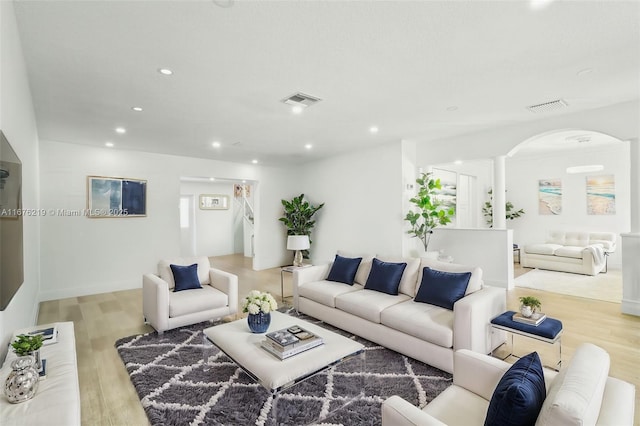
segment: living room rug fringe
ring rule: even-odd
[[[161,337],[156,332],[119,339],[115,345],[123,361],[151,424],[155,426],[166,425],[275,425],[274,410],[279,424],[301,425],[317,421],[324,425],[379,425],[381,421],[381,403],[390,396],[398,395],[418,406],[423,406],[452,384],[451,375],[435,368],[308,317],[301,316],[306,320],[357,340],[366,346],[366,360],[364,368],[360,362],[346,362],[318,374],[273,397],[269,392],[256,383],[240,368],[215,347],[209,349],[208,372],[203,361],[204,342],[202,330],[213,325],[207,322],[165,332]],[[364,395],[361,395],[364,381]]]

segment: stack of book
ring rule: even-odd
[[[546,318],[546,314],[542,313],[535,313],[530,317],[525,317],[520,313],[515,313],[512,318],[513,321],[531,325],[536,326],[543,322]]]
[[[298,326],[293,326],[288,328],[269,333],[267,333],[265,338],[261,344],[263,348],[280,359],[283,360],[323,344],[324,342],[322,338]]]
[[[41,335],[43,338],[43,345],[47,345],[57,343],[57,327],[53,326],[48,328],[40,329],[35,330],[28,333],[30,335]]]

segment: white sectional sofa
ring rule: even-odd
[[[482,270],[478,267],[471,267],[418,258],[381,260],[407,263],[400,282],[398,295],[387,294],[364,288],[372,263],[372,257],[364,257],[357,271],[353,285],[326,280],[333,264],[314,266],[296,270],[293,276],[294,307],[298,311],[322,320],[337,327],[448,372],[453,372],[453,354],[456,349],[468,349],[482,353],[488,353],[500,344],[504,336],[491,333],[490,320],[506,310],[506,293],[504,289],[483,287]],[[470,271],[471,275],[464,297],[455,302],[452,310],[414,300],[422,279],[423,269],[427,266],[434,270],[458,273]]]
[[[535,424],[540,426],[571,425],[591,425],[630,426],[634,424],[635,388],[632,384],[609,376],[609,355],[602,349],[590,343],[579,346],[567,367],[563,367],[559,373],[544,368],[546,395]],[[398,396],[391,396],[382,405],[382,424],[389,426],[459,425],[464,426],[483,425],[495,390],[502,376],[512,365],[498,359],[466,350],[456,351],[453,384],[422,409],[411,404]]]
[[[589,275],[596,275],[605,269],[606,261],[606,255],[615,251],[616,247],[616,234],[603,232],[575,232],[551,231],[544,243],[525,245],[521,250],[521,263],[523,267],[544,269]]]

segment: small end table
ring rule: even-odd
[[[561,338],[563,329],[562,322],[556,319],[548,317],[541,323],[537,326],[521,323],[513,320],[512,317],[517,312],[511,311],[507,311],[491,320],[491,325],[492,329],[501,330],[510,333],[510,346],[509,353],[500,359],[504,360],[510,356],[518,357],[513,352],[513,336],[515,334],[553,345],[557,345],[558,351],[557,362],[549,367],[557,371],[561,368],[562,345]],[[491,352],[494,355],[498,347]]]
[[[293,274],[294,270],[306,268],[312,266],[311,264],[305,264],[305,265],[297,267],[292,265],[281,267],[281,299],[284,304],[284,272],[288,273]]]

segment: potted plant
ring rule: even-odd
[[[486,222],[489,227],[493,227],[493,207],[492,188],[488,192],[489,197],[489,201],[486,201],[482,209],[483,214],[485,217]],[[524,209],[515,210],[514,205],[508,200],[505,205],[506,219],[511,220],[518,218],[525,214]]]
[[[442,187],[439,179],[433,179],[430,173],[424,173],[415,181],[418,185],[418,193],[412,198],[409,201],[415,205],[417,212],[409,211],[404,219],[410,223],[411,229],[406,232],[414,237],[419,238],[423,245],[426,253],[431,235],[436,227],[445,225],[451,222],[451,218],[455,215],[455,210],[452,208],[447,209],[438,198],[438,194]]]
[[[527,318],[531,317],[535,312],[538,312],[541,307],[541,301],[535,297],[531,296],[524,296],[519,298],[521,303],[520,310],[522,315]]]
[[[254,333],[262,333],[266,332],[270,324],[271,317],[270,312],[277,309],[277,303],[271,294],[265,292],[261,292],[257,290],[251,290],[243,302],[242,309],[243,313],[248,313],[247,319],[250,330]]]
[[[41,362],[40,353],[39,349],[43,346],[43,335],[18,335],[15,341],[11,343],[11,345],[15,353],[19,356],[25,356],[29,355],[34,356],[35,360],[36,368],[39,369],[41,368]]]
[[[284,216],[278,219],[287,227],[287,235],[305,235],[309,237],[309,242],[311,245],[311,232],[316,223],[313,217],[324,205],[324,203],[314,206],[304,199],[304,193],[299,196],[294,198],[290,201],[286,200],[281,200],[284,210]],[[302,253],[305,259],[309,259],[309,251],[305,249]]]

